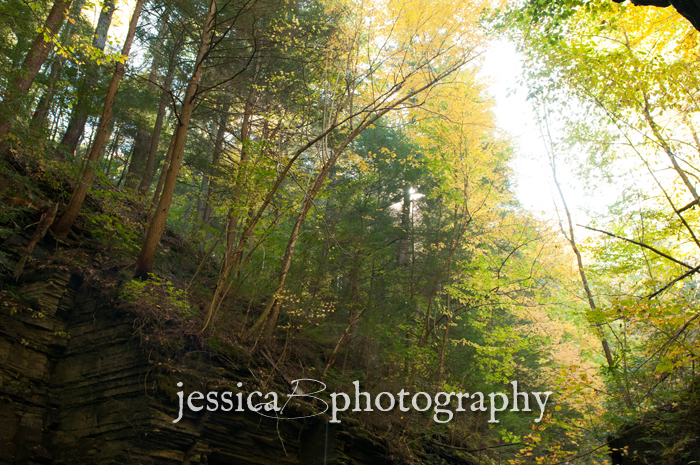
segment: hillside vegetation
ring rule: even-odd
[[[110,311],[134,326],[128,344],[154,364],[152,395],[171,395],[167,416],[176,412],[176,383],[206,391],[240,378],[243,392],[289,392],[295,378],[323,381],[330,392],[418,392],[507,393],[553,393],[539,412],[531,395],[532,412],[505,409],[499,413],[472,407],[444,422],[419,409],[342,413],[354,427],[351,438],[365,437],[397,463],[692,463],[700,458],[696,361],[698,349],[697,260],[698,180],[697,31],[673,10],[594,1],[516,3],[403,1],[374,2],[269,0],[88,3],[82,0],[23,2],[11,0],[0,5],[0,141],[1,163],[0,256],[6,363],[0,373],[3,390],[28,376],[18,361],[31,320],[44,318],[38,285],[56,270],[65,270],[66,286],[79,295],[98,293],[99,314]],[[526,58],[524,79],[549,158],[542,163],[541,183],[552,182],[556,220],[547,221],[523,208],[515,193],[514,160],[522,150],[499,127],[479,64],[494,37],[508,38]],[[563,170],[574,169],[582,190],[611,192],[605,211],[577,212],[561,179]],[[50,316],[68,324],[53,332],[71,353],[70,310],[84,319],[87,307],[58,305]],[[302,401],[295,409],[314,413],[320,403]]]

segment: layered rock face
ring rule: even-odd
[[[357,464],[377,464],[392,463],[382,446],[342,429],[326,429],[325,420],[315,419],[277,421],[249,412],[207,412],[205,408],[198,416],[190,413],[177,424],[172,424],[178,413],[178,403],[173,390],[178,368],[155,362],[134,337],[134,316],[123,311],[86,274],[57,265],[38,266],[2,291],[0,309],[0,464],[154,464],[158,463],[209,464],[324,464]],[[234,386],[237,380],[235,372],[212,361],[205,369],[207,379],[221,386]],[[15,236],[4,243],[16,242],[19,250],[26,238]]]

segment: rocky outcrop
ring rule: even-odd
[[[347,426],[326,428],[325,420],[314,418],[278,421],[249,412],[205,412],[197,416],[191,414],[175,425],[172,421],[177,415],[176,379],[188,379],[193,383],[201,383],[202,390],[235,386],[241,374],[212,359],[208,360],[203,374],[194,377],[184,366],[157,360],[140,346],[134,335],[134,316],[123,310],[91,275],[100,255],[90,256],[84,259],[94,267],[85,271],[58,264],[36,265],[16,282],[7,282],[2,289],[0,312],[0,463],[47,464],[81,463],[102,464],[136,463],[229,464],[376,464],[395,463],[380,442],[352,432]],[[27,238],[13,235],[5,241],[6,256],[18,258]]]

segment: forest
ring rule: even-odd
[[[495,1],[373,0],[4,0],[0,5],[0,336],[0,464],[122,463],[243,464],[700,464],[700,374],[694,372],[699,355],[700,226],[700,10],[694,1],[528,0]],[[310,392],[322,381],[326,392],[294,400],[289,417],[194,409],[189,392],[215,401],[268,393]],[[497,42],[514,48],[521,63],[501,63],[501,72],[515,73],[526,104],[499,110],[492,79],[482,71]],[[410,404],[382,409],[379,398],[402,390],[434,397],[435,411]],[[506,111],[530,120],[536,149],[502,127],[497,115]],[[524,194],[519,159],[534,151],[540,154],[528,185],[542,189]],[[351,395],[362,390],[378,400],[374,411],[349,408]],[[342,402],[335,393],[348,393],[345,410],[320,412],[320,404]],[[512,398],[513,409],[487,407],[489,395]],[[548,212],[535,212],[522,199],[538,195]],[[439,416],[437,393],[443,393],[450,420]],[[464,402],[454,393],[479,393],[481,403]],[[517,411],[518,389],[532,409]]]

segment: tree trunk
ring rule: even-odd
[[[167,105],[170,100],[170,91],[176,67],[175,65],[176,59],[182,47],[182,41],[178,40],[174,46],[173,51],[170,57],[167,74],[164,81],[155,123],[151,136],[150,143],[149,153],[143,175],[138,188],[141,199],[144,198],[152,182],[156,156],[157,154],[165,113]],[[164,165],[164,170],[168,167]]]
[[[98,160],[102,160],[107,152],[108,146],[108,142],[111,138],[114,131],[114,122],[112,119],[107,126],[105,140],[105,142],[99,154],[98,155]]]
[[[189,197],[187,206],[184,215],[182,232],[183,230],[183,236],[189,228],[189,224],[192,213],[193,207],[195,207],[195,199],[197,198],[193,195]],[[196,185],[196,179],[197,178],[193,179],[194,183],[193,189],[196,191],[197,186]]]
[[[243,196],[243,185],[249,153],[248,149],[250,133],[250,121],[253,111],[253,105],[255,98],[255,87],[256,79],[255,77],[250,87],[248,96],[246,100],[241,128],[241,134],[240,138],[241,144],[241,152],[239,162],[239,167],[235,183],[232,201],[234,205],[231,209],[229,217],[229,221],[227,229],[224,261],[222,269],[225,269],[232,252],[238,220],[238,212],[235,211],[235,205]]]
[[[397,253],[397,266],[404,266],[408,264],[408,242],[410,226],[411,200],[411,185],[405,184],[403,190],[403,200],[401,220],[401,238],[399,242]]]
[[[443,339],[440,352],[439,362],[438,381],[437,385],[440,387],[444,379],[445,365],[445,361],[446,349],[449,336],[449,330],[452,320],[452,316],[450,313],[450,295],[448,294],[446,298],[446,311],[447,319],[443,336]]]
[[[56,83],[60,79],[61,69],[63,66],[63,57],[57,57],[55,62],[53,62],[49,73],[48,82],[48,86],[42,95],[38,103],[32,118],[32,124],[38,128],[42,128],[46,122],[48,117],[55,92]]]
[[[73,224],[79,213],[86,195],[88,188],[91,184],[95,169],[95,163],[104,152],[104,148],[107,142],[107,137],[114,101],[120,80],[125,70],[125,63],[117,62],[113,76],[109,85],[104,107],[91,148],[86,160],[85,169],[81,180],[73,192],[65,213],[54,227],[54,233],[60,237],[65,237]],[[124,59],[128,57],[135,33],[144,0],[137,0],[122,51]]]
[[[204,224],[208,225],[211,219],[212,209],[211,202],[212,194],[216,189],[216,182],[221,154],[223,150],[223,144],[228,122],[231,103],[231,93],[227,91],[224,96],[224,101],[221,106],[221,112],[212,155],[212,160],[207,173],[203,181],[202,190],[197,211],[199,220]]]
[[[596,305],[591,291],[589,286],[582,261],[582,257],[576,242],[574,234],[573,223],[564,195],[557,178],[555,161],[553,153],[551,156],[551,166],[554,182],[563,204],[568,223],[569,235],[565,236],[569,242],[577,260],[577,265],[583,287],[586,294],[588,304],[592,312],[596,312]],[[614,360],[607,340],[600,326],[596,326],[606,360],[610,369],[614,369]]]
[[[125,189],[129,190],[133,190],[138,187],[139,180],[142,179],[148,155],[148,151],[150,147],[150,134],[142,128],[137,128],[136,135],[134,139],[134,147],[133,152],[126,176]]]
[[[138,124],[134,144],[134,150],[126,177],[125,189],[129,191],[135,190],[140,191],[140,184],[145,174],[146,167],[150,152],[152,134],[147,130]],[[155,45],[151,47],[152,51],[153,59],[151,63],[148,80],[148,88],[155,93],[157,89],[157,72],[159,64],[159,60],[166,37],[169,13],[167,10],[161,17],[159,31],[155,41]]]
[[[150,224],[153,218],[154,212],[158,204],[165,179],[171,163],[175,138],[171,136],[171,141],[161,168],[161,172],[147,214],[146,222]]]
[[[92,62],[88,67],[85,75],[82,92],[79,92],[78,99],[73,108],[68,127],[60,143],[60,153],[64,151],[71,155],[75,155],[78,144],[83,134],[90,112],[90,107],[99,79],[99,66]],[[104,52],[107,36],[112,20],[115,9],[115,5],[114,0],[106,0],[98,20],[93,38],[92,46]]]
[[[38,103],[32,118],[32,122],[35,127],[43,128],[48,117],[51,107],[57,84],[60,78],[62,69],[66,59],[64,56],[56,54],[51,66],[48,79],[48,85]],[[75,21],[80,17],[80,14],[85,3],[85,0],[79,0],[73,3],[71,11],[71,19],[65,26],[61,32],[61,42],[67,44],[71,44],[72,33]]]
[[[121,134],[121,127],[118,127],[115,135],[112,139],[111,147],[109,149],[108,164],[106,174],[107,177],[110,177],[111,174],[112,162],[114,155],[119,145]]]
[[[47,57],[52,47],[52,42],[45,42],[44,35],[55,36],[59,31],[72,0],[55,0],[44,25],[43,31],[38,34],[22,64],[18,77],[12,81],[7,90],[0,106],[0,113],[4,118],[0,123],[0,144],[4,144],[4,140],[11,128],[11,123],[7,118],[13,114],[12,109],[28,92]]]
[[[150,225],[136,265],[135,276],[145,279],[152,273],[156,250],[164,229],[169,211],[171,206],[177,178],[182,161],[189,124],[195,104],[195,96],[201,79],[203,64],[208,50],[213,28],[213,22],[216,11],[216,0],[211,0],[205,21],[197,57],[195,61],[195,66],[184,97],[180,114],[179,123],[173,136],[171,160],[164,183],[163,192]]]

